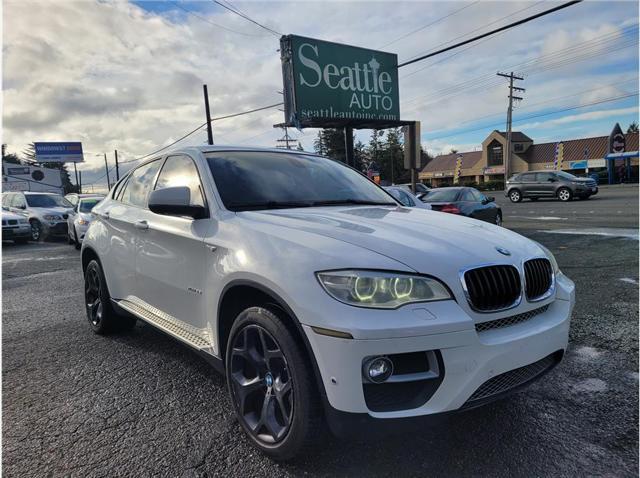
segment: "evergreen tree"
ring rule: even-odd
[[[638,133],[639,129],[638,124],[635,120],[634,122],[630,124],[627,130],[627,133]]]
[[[7,146],[6,144],[2,144],[2,162],[4,163],[21,164],[21,162],[19,158],[16,154],[12,153],[7,153]]]
[[[381,179],[392,183],[397,183],[406,182],[410,176],[410,172],[404,169],[404,147],[400,140],[401,133],[400,128],[392,128],[387,131],[386,140],[383,144],[383,149],[380,155],[381,159],[380,163],[381,169]]]
[[[342,129],[325,128],[319,131],[317,137],[314,142],[314,149],[320,155],[344,162],[346,157],[345,148],[344,133]]]

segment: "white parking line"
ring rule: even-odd
[[[637,229],[615,228],[594,228],[590,229],[568,229],[546,230],[541,230],[538,232],[575,235],[591,235],[611,237],[629,238],[632,239],[639,240],[639,234]]]
[[[638,285],[638,280],[630,278],[620,278],[619,280],[623,282],[632,284],[637,285]]]
[[[538,216],[534,217],[526,216],[507,216],[510,218],[517,218],[534,220],[547,221],[554,221],[567,220],[569,219],[564,217],[548,216]]]
[[[13,259],[11,258],[3,259],[2,263],[10,263],[26,261],[48,261],[65,259],[69,259],[69,256],[54,256],[52,257],[29,257],[17,258]]]

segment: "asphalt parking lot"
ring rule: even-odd
[[[561,269],[577,283],[577,304],[572,320],[570,348],[564,361],[544,379],[508,399],[455,416],[420,433],[361,443],[329,441],[322,448],[291,463],[277,464],[254,451],[240,431],[227,398],[224,382],[204,361],[182,345],[140,322],[131,333],[108,337],[94,336],[85,322],[79,254],[72,246],[57,242],[19,246],[3,243],[2,291],[3,363],[3,471],[5,476],[249,476],[638,476],[638,188],[632,186],[605,187],[591,200],[565,203],[543,201],[511,204],[497,192],[507,226],[547,246],[557,257]]]

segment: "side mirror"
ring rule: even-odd
[[[486,202],[488,203],[493,202],[495,201],[495,197],[494,197],[488,196],[490,197],[486,197]]]
[[[179,186],[160,189],[153,191],[149,197],[148,206],[153,213],[164,215],[183,216],[191,217],[195,219],[199,219],[207,217],[207,211],[205,207],[190,204],[190,189],[185,186]]]
[[[426,193],[422,192],[416,194],[416,197],[421,200],[426,196]]]

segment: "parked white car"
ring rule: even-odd
[[[240,425],[257,448],[277,459],[288,459],[316,439],[321,421],[326,419],[335,434],[367,433],[379,426],[394,426],[394,419],[427,416],[472,408],[495,399],[541,376],[560,361],[567,346],[570,317],[575,300],[573,282],[560,271],[552,254],[541,245],[504,228],[471,219],[399,205],[387,192],[344,164],[304,152],[204,146],[177,150],[142,164],[117,183],[93,212],[96,216],[84,238],[81,255],[87,317],[96,334],[133,326],[137,317],[195,349],[225,374]]]
[[[67,231],[69,244],[75,244],[76,249],[80,249],[83,240],[86,232],[91,222],[94,218],[92,211],[93,207],[97,205],[106,196],[93,194],[72,194],[64,197],[74,205],[73,209],[69,214],[67,220]]]
[[[23,192],[9,192],[3,193],[2,200],[2,207],[6,208],[16,213],[21,214],[27,217],[31,228],[31,240],[38,241],[48,236],[64,236],[67,232],[67,217],[72,208],[71,204],[59,194],[25,191]]]
[[[31,237],[31,229],[27,217],[24,215],[13,213],[2,208],[2,240],[12,240],[16,243],[27,243]]]

